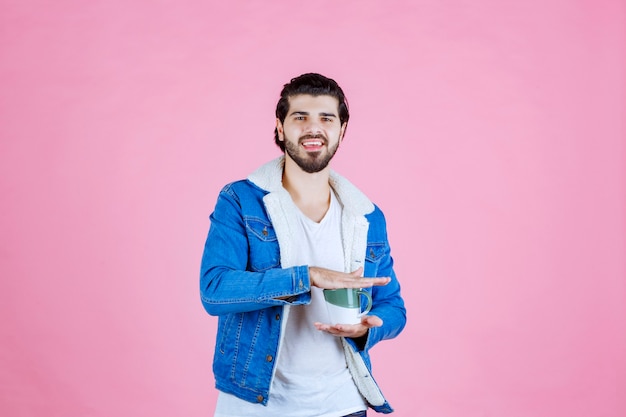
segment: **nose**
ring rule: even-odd
[[[321,133],[321,127],[318,121],[316,120],[309,120],[309,121],[305,127],[305,133],[308,134],[313,134],[313,135]]]

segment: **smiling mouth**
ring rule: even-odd
[[[325,143],[321,140],[307,140],[302,142],[302,146],[307,147],[320,147]]]
[[[323,138],[317,137],[309,137],[311,138],[306,138],[302,140],[300,142],[303,147],[308,150],[318,150],[323,146],[325,145],[325,141]]]

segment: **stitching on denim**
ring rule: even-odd
[[[242,374],[241,384],[244,385],[247,378],[248,373],[251,361],[252,362],[255,350],[255,346],[258,339],[259,331],[260,333],[261,324],[266,314],[266,310],[259,310],[258,318],[254,333],[251,339],[249,350],[244,367]]]
[[[231,378],[233,381],[235,380],[237,360],[239,352],[239,343],[234,343],[233,358],[233,360],[231,368]],[[239,321],[235,340],[239,340],[241,333],[243,325],[243,314],[239,314]]]
[[[260,218],[252,216],[244,216],[243,218],[246,228],[250,230],[256,237],[263,241],[269,242],[277,240],[276,232],[272,224]],[[261,230],[255,229],[256,223],[260,223],[263,227]],[[266,234],[263,233],[265,230]]]
[[[222,335],[220,342],[219,349],[222,354],[226,353],[225,352],[224,345],[225,347],[227,335],[229,334],[229,329],[234,319],[234,315],[232,314],[228,314],[224,320]]]
[[[365,260],[371,262],[376,262],[380,260],[384,256],[385,252],[385,246],[386,246],[384,242],[368,242],[367,244]]]
[[[245,216],[244,219],[245,227],[249,234],[258,240],[254,244],[264,248],[266,250],[270,248],[271,253],[275,253],[276,256],[272,256],[274,262],[268,265],[264,265],[261,267],[254,265],[249,261],[250,270],[257,272],[261,272],[278,267],[280,264],[280,250],[278,247],[278,241],[275,229],[270,222],[254,216]],[[257,227],[260,225],[264,226],[261,228]],[[265,230],[266,235],[262,234]]]
[[[240,204],[240,201],[239,197],[233,189],[232,190],[233,183],[232,183],[225,185],[222,189],[222,191],[220,192],[229,196],[239,204]]]

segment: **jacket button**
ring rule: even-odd
[[[264,397],[262,395],[258,395],[257,398],[257,402],[261,403],[262,401],[263,403]]]
[[[271,362],[273,359],[274,358],[270,355],[267,355],[266,358],[267,362]]]

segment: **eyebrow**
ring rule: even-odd
[[[306,116],[310,115],[310,113],[305,111],[295,111],[289,114],[290,116],[297,115],[301,115]],[[323,112],[318,115],[325,117],[332,117],[336,118],[337,116],[333,113],[327,113]]]

